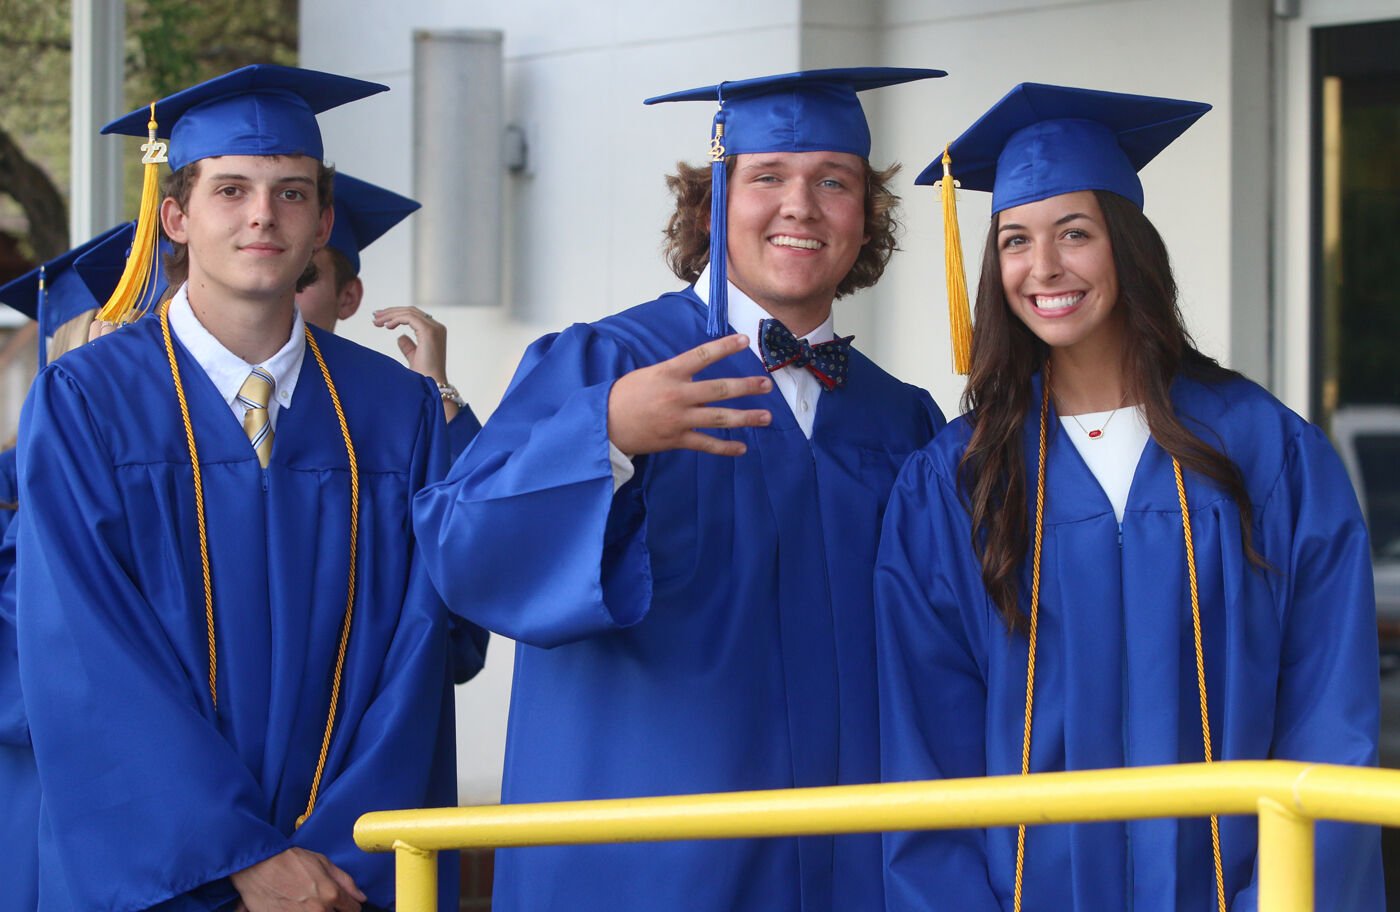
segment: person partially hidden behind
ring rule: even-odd
[[[296,305],[306,322],[332,333],[338,322],[351,318],[360,308],[364,296],[360,254],[370,244],[422,206],[417,201],[338,171],[334,179],[334,225],[328,242],[312,256],[317,275],[314,281],[297,292]],[[402,335],[396,341],[410,368],[434,381],[438,385],[448,425],[449,446],[453,460],[464,450],[482,426],[460,393],[446,378],[446,328],[426,312],[412,305],[397,305],[373,311],[374,325],[389,329],[407,327],[414,336]]]

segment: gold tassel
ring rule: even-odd
[[[958,185],[951,175],[951,158],[946,146],[942,160],[944,178],[939,182],[944,222],[945,248],[945,276],[947,289],[954,368],[958,374],[968,375],[971,367],[972,325],[955,199],[955,190]]]
[[[128,323],[144,315],[154,277],[160,197],[160,166],[167,162],[167,144],[157,138],[157,125],[155,117],[155,103],[152,103],[148,131],[148,142],[142,145],[143,181],[141,201],[131,251],[115,291],[98,313],[96,320],[113,323]]]

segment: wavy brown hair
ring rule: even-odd
[[[163,186],[163,195],[174,199],[181,212],[187,212],[191,196],[198,179],[202,159],[190,163],[166,176]],[[186,281],[188,274],[188,245],[174,242],[168,238],[172,250],[162,255],[162,264],[171,293]],[[318,201],[321,213],[333,205],[334,167],[318,162],[316,182]],[[313,261],[308,263],[307,268],[298,279],[295,290],[299,293],[318,279],[318,271]]]
[[[1032,404],[1032,376],[1044,367],[1051,350],[1010,311],[1001,279],[997,219],[994,215],[986,240],[976,301],[971,373],[962,403],[973,432],[959,466],[959,486],[971,516],[972,546],[980,558],[982,579],[1005,624],[1012,629],[1024,629],[1028,618],[1020,611],[1018,577],[1029,547],[1028,472],[1024,455],[1024,426]],[[1225,454],[1194,434],[1175,413],[1170,397],[1171,384],[1179,374],[1209,383],[1240,377],[1199,351],[1184,326],[1166,247],[1154,226],[1133,203],[1112,192],[1094,191],[1106,224],[1119,285],[1117,308],[1123,315],[1126,339],[1124,358],[1127,393],[1143,407],[1152,438],[1185,467],[1209,479],[1225,490],[1237,505],[1244,548],[1251,563],[1261,569],[1267,566],[1252,544],[1252,507],[1239,468]]]
[[[666,176],[666,183],[676,200],[676,206],[664,231],[664,256],[673,273],[682,281],[694,283],[709,262],[710,242],[709,224],[712,180],[710,166],[695,167],[678,161],[676,174]],[[852,268],[838,286],[836,293],[838,299],[855,291],[872,286],[879,280],[893,252],[898,249],[897,236],[900,229],[898,210],[899,197],[890,190],[890,183],[901,167],[897,163],[879,172],[862,159],[864,170],[864,234],[870,238],[862,247]],[[726,162],[727,173],[733,175],[736,159],[732,155]]]

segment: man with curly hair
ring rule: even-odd
[[[712,168],[681,168],[669,181],[678,203],[667,231],[669,262],[688,287],[605,319],[546,337],[529,349],[501,405],[444,483],[426,489],[415,501],[415,525],[434,581],[453,611],[518,641],[504,780],[504,801],[523,802],[814,786],[873,781],[879,776],[872,579],[880,517],[902,459],[929,440],[944,420],[927,393],[892,378],[834,333],[832,301],[876,281],[894,247],[894,197],[868,161],[870,135],[855,92],[942,73],[878,69],[825,71],[748,80],[656,100],[722,98]],[[883,907],[878,835],[518,849],[498,853],[494,907],[499,910],[878,910]]]

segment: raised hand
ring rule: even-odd
[[[735,334],[709,342],[660,363],[627,373],[613,384],[608,401],[608,437],[627,456],[677,449],[688,449],[717,455],[740,456],[747,451],[742,441],[725,440],[700,432],[699,428],[761,427],[771,424],[771,413],[763,409],[739,409],[716,407],[712,403],[744,396],[765,394],[773,387],[768,377],[727,378],[696,381],[694,375],[718,361],[748,349],[748,337]]]
[[[446,328],[422,310],[414,306],[398,306],[378,310],[373,313],[373,321],[376,326],[389,329],[407,326],[414,335],[403,334],[398,337],[397,344],[404,356],[410,369],[441,384],[446,384]],[[445,417],[450,421],[456,415],[458,408],[454,403],[444,400]]]
[[[373,313],[374,325],[391,330],[405,325],[413,332],[412,338],[408,334],[400,335],[397,342],[411,369],[440,383],[447,383],[445,368],[446,354],[446,328],[422,310],[413,306],[398,306],[378,310]]]

